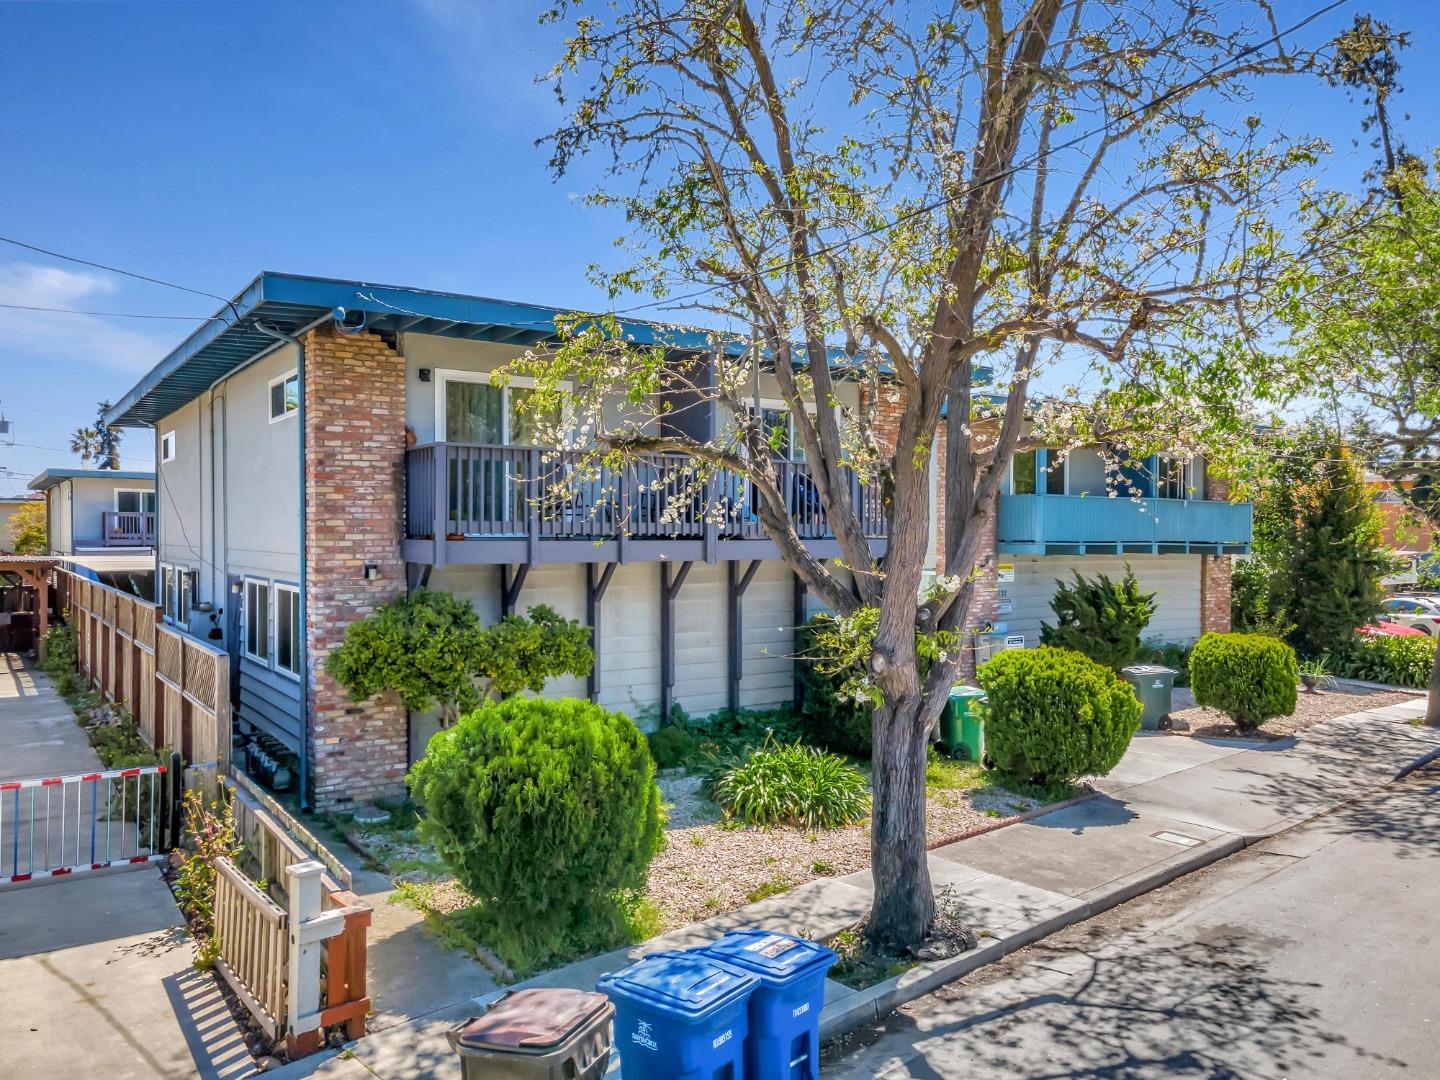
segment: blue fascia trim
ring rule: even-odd
[[[28,486],[30,490],[44,491],[66,480],[77,479],[110,479],[132,481],[155,481],[155,473],[151,471],[68,469],[45,469],[30,481]]]

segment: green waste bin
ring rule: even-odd
[[[1140,664],[1123,668],[1121,674],[1132,686],[1142,705],[1141,730],[1160,730],[1168,725],[1168,718],[1172,708],[1172,695],[1177,671],[1162,666]]]
[[[940,741],[946,752],[953,756],[979,762],[984,760],[983,722],[972,708],[973,704],[984,699],[984,691],[977,687],[966,685],[956,685],[951,691],[940,721]]]

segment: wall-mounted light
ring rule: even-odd
[[[418,369],[418,375],[420,382],[427,383],[431,381],[432,372],[430,368],[425,368],[423,367]]]
[[[370,581],[378,580],[380,574],[378,563],[365,563],[363,566],[363,575],[365,580]]]
[[[235,581],[230,584],[230,592],[238,596],[242,591],[242,583],[239,581]]]

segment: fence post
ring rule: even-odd
[[[344,912],[337,910],[322,912],[323,899],[322,878],[324,867],[317,861],[312,860],[286,866],[288,908],[287,931],[288,937],[286,1043],[292,1058],[319,1049],[322,1033],[320,1029],[320,994],[321,942],[340,934],[344,928]]]
[[[169,837],[169,846],[171,850],[180,849],[182,841],[184,777],[183,761],[179,752],[172,752],[170,756],[169,771],[170,776]]]

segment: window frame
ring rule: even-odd
[[[177,566],[175,570],[176,577],[175,581],[176,587],[175,621],[178,626],[188,627],[195,600],[195,593],[198,583],[196,573],[193,569]]]
[[[159,597],[163,620],[174,623],[172,603],[172,598],[175,594],[174,585],[174,575],[176,567],[172,564],[161,562],[159,566],[160,573],[159,584]]]
[[[154,489],[132,488],[115,488],[113,494],[113,508],[116,513],[127,512],[131,511],[122,511],[119,505],[121,494],[133,493],[141,496],[140,502],[143,506],[144,496],[148,495],[153,507],[148,511],[143,509],[134,512],[155,514],[157,505],[155,498],[156,493]]]
[[[273,638],[271,650],[271,666],[274,671],[298,682],[302,678],[304,642],[303,629],[300,625],[300,592],[298,584],[276,580],[271,583],[270,611],[273,629]],[[281,633],[279,613],[280,609],[280,595],[289,592],[294,598],[294,648],[292,653],[296,666],[294,671],[281,664],[279,655],[280,637]]]
[[[161,463],[166,463],[174,461],[176,457],[177,442],[176,433],[173,429],[162,434],[160,439]]]
[[[274,618],[271,600],[272,582],[267,579],[250,576],[243,578],[243,614],[241,631],[243,639],[241,643],[242,656],[253,663],[271,669],[274,653],[272,640]],[[251,652],[251,620],[254,613],[254,603],[252,599],[252,587],[264,594],[266,603],[264,631],[262,637],[263,646],[266,650],[264,655]]]
[[[269,423],[273,425],[296,415],[299,410],[299,396],[298,367],[268,381],[267,388],[267,411],[269,415]],[[283,408],[278,415],[273,412],[274,405],[273,394],[274,388],[278,385],[282,386],[282,403],[286,401],[283,386],[294,379],[296,383],[296,403],[294,408]]]

